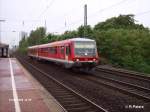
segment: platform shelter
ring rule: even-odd
[[[9,45],[2,43],[0,43],[0,57],[8,57],[9,55]]]

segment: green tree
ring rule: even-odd
[[[40,44],[40,40],[46,36],[46,32],[45,28],[41,27],[37,28],[35,31],[31,31],[29,38],[29,43],[31,43],[31,45]]]
[[[63,40],[73,38],[77,37],[77,32],[75,31],[65,31],[65,33],[61,35],[61,39]]]
[[[146,29],[143,25],[135,24],[134,15],[130,14],[128,15],[121,15],[117,17],[113,17],[109,19],[108,18],[105,22],[101,22],[96,25],[95,24],[94,30],[107,30],[111,28],[118,29],[122,28],[125,29]]]
[[[80,26],[78,29],[78,36],[81,37],[89,37],[90,39],[91,35],[92,37],[93,31],[90,25],[86,25],[88,26]]]

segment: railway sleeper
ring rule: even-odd
[[[57,97],[61,98],[72,97],[74,96],[72,95],[60,95]]]
[[[77,103],[71,102],[73,103],[69,103],[63,104],[67,106],[71,106],[82,105],[88,105],[86,103],[82,102],[75,102]]]
[[[59,93],[54,93],[54,92],[52,93],[56,96],[61,96],[63,95]],[[69,93],[64,93],[66,94],[62,94],[64,95],[73,95]]]
[[[52,90],[57,91],[65,91],[63,89],[59,88],[55,88]]]
[[[65,93],[67,91],[61,90],[52,90],[55,91],[57,93]]]
[[[63,106],[68,107],[76,107],[83,106],[87,106],[87,104],[83,103],[74,103],[72,104],[67,104]]]
[[[56,94],[60,95],[64,95],[69,94],[68,92],[64,91],[58,91],[60,92],[56,91],[52,91],[50,90],[51,93],[55,95]]]
[[[60,102],[64,104],[69,104],[80,103],[84,103],[80,100],[64,100],[66,101],[62,100]]]
[[[80,107],[74,108],[76,107],[71,108],[67,108],[65,109],[69,112],[85,112],[89,110],[93,110],[94,109],[90,106],[83,106],[85,107]]]
[[[76,98],[74,97],[63,97],[55,96],[59,99],[66,100],[76,100]]]

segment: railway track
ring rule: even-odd
[[[48,74],[38,68],[37,67],[18,57],[17,57],[19,60],[24,66],[35,74],[37,74],[36,75],[41,83],[45,85],[45,86],[48,90],[56,99],[61,105],[64,109],[64,112],[108,112],[108,111],[100,106],[89,100],[80,94],[73,90],[67,86],[63,84]]]
[[[141,75],[138,74],[138,75],[134,73],[135,74],[130,74],[129,72],[125,72],[121,70],[121,72],[113,69],[110,70],[108,67],[108,69],[104,68],[103,70],[103,68],[99,68],[98,70],[98,67],[95,71],[98,77],[99,76],[103,76],[103,77],[112,79],[120,81],[126,83],[137,86],[145,88],[150,89],[150,81],[149,77]]]
[[[108,74],[106,75],[105,73],[105,76],[101,75],[96,75],[99,73],[98,70],[93,73],[91,73],[87,76],[83,76],[81,74],[81,76],[79,75],[80,78],[86,79],[93,82],[94,83],[95,83],[106,86],[107,87],[112,88],[119,91],[129,95],[137,98],[147,102],[150,102],[150,89],[142,86],[139,86],[139,85],[126,82],[122,81],[112,78],[109,77],[109,75],[110,73],[115,75],[117,75],[113,73],[108,70],[108,73],[107,70],[107,69],[103,69],[106,70],[106,71],[103,71]],[[146,79],[143,79],[146,80],[148,82],[150,81],[149,78],[150,77],[143,76],[142,76],[140,77],[139,75],[135,75],[137,76],[133,78],[137,78],[136,79],[140,80],[141,77],[143,78],[144,77],[146,77]],[[122,74],[121,73],[122,73],[126,74],[126,71],[125,73],[122,71],[121,71],[119,75],[122,76],[124,75]],[[129,75],[130,75],[132,74],[127,73]],[[115,71],[115,73],[117,72],[119,71]],[[127,77],[130,78],[130,77],[130,76],[128,76]],[[131,77],[131,79],[132,77],[133,79],[132,75]],[[86,71],[85,73],[87,73]],[[76,75],[75,73],[74,75]],[[125,77],[126,77],[126,76],[123,76]],[[150,83],[149,84],[150,86]]]
[[[129,95],[130,96],[132,96],[145,101],[148,102],[150,102],[150,96],[149,92],[150,94],[150,89],[146,88],[136,85],[128,83],[122,81],[114,80],[116,79],[106,78],[107,77],[92,75],[94,76],[87,76],[85,77],[84,75],[84,79],[86,79],[93,82],[94,83],[95,83],[106,86],[107,87],[112,88],[119,91]]]
[[[144,82],[146,82],[150,83],[150,77],[149,76],[145,76],[145,74],[136,72],[121,70],[117,69],[119,70],[111,69],[110,69],[99,67],[97,67],[96,70],[102,72],[111,74],[121,76],[122,77],[126,77],[138,80],[142,81],[141,80]]]
[[[130,96],[135,97],[141,100],[148,102],[150,102],[150,89],[145,87],[130,83],[122,81],[112,78],[110,78],[108,72],[106,76],[106,73],[105,76],[101,75],[100,73],[100,76],[98,71],[94,71],[96,72],[86,75],[78,75],[78,78],[79,77],[83,79],[85,79],[89,81],[93,81],[91,82],[96,83],[99,85],[105,85],[103,86],[108,87],[112,89],[119,90],[117,91],[122,92],[129,95]],[[75,77],[75,75],[77,76],[76,74],[74,74]]]

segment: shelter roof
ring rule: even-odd
[[[6,44],[0,42],[0,48],[8,48],[9,46],[10,45]]]

